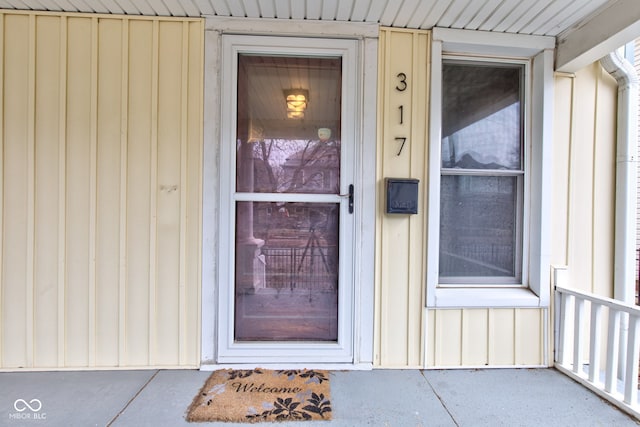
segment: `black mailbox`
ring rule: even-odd
[[[418,214],[418,186],[419,180],[415,179],[385,178],[386,190],[386,212],[394,214]]]

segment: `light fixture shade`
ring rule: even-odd
[[[319,139],[324,142],[325,141],[329,140],[331,136],[331,129],[329,128],[319,128],[317,132],[318,134]]]
[[[304,111],[306,110],[308,99],[308,90],[302,89],[289,89],[284,91],[287,109],[287,117],[295,119],[304,118]]]

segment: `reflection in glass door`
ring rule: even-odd
[[[235,230],[234,341],[298,341],[337,342],[339,338],[339,246],[341,205],[344,201],[340,198],[342,57],[312,57],[238,54],[237,95]]]

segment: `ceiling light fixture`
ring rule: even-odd
[[[304,113],[306,109],[309,98],[308,95],[308,90],[302,89],[289,89],[284,91],[285,98],[287,107],[287,118],[298,119],[304,118]]]

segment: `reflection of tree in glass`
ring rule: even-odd
[[[257,149],[261,150],[257,154],[257,158],[262,159],[269,185],[267,191],[270,192],[277,192],[277,184],[278,180],[275,175],[272,167],[269,162],[274,144],[278,140],[268,140],[268,144],[266,140],[261,140],[257,145]]]
[[[339,175],[340,143],[336,141],[298,140],[268,139],[255,144],[254,153],[257,171],[255,177],[256,183],[255,187],[257,191],[276,192],[319,192],[334,193],[339,191]]]

